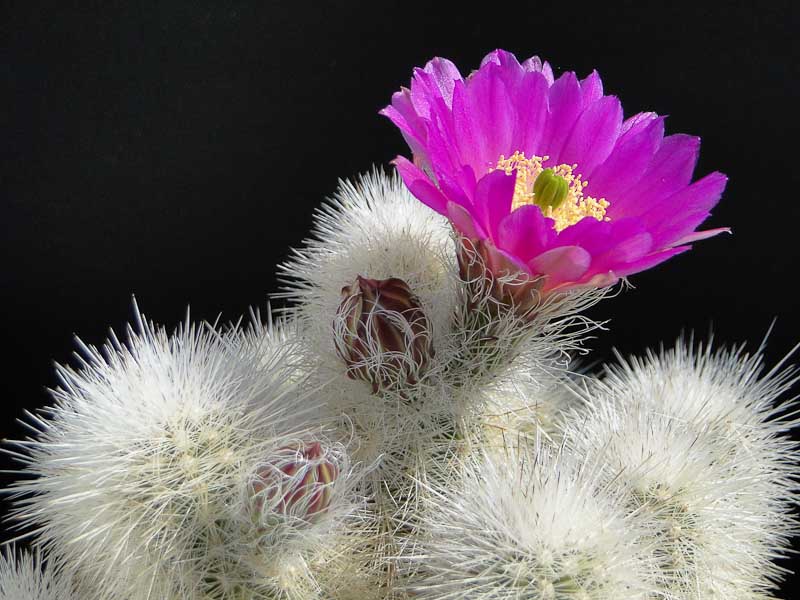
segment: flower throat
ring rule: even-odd
[[[512,211],[527,205],[538,205],[545,217],[555,220],[554,229],[558,232],[576,223],[585,217],[592,217],[599,221],[609,221],[605,211],[610,202],[583,195],[583,189],[589,184],[573,172],[577,165],[562,164],[549,168],[544,168],[543,163],[548,160],[548,156],[534,156],[527,158],[524,153],[517,151],[507,158],[502,154],[495,167],[489,170],[503,170],[507,175],[511,175],[516,171],[515,189],[511,207]]]

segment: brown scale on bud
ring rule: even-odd
[[[325,449],[321,443],[316,442],[302,443],[277,449],[257,471],[251,486],[257,512],[262,513],[267,506],[271,512],[295,517],[311,522],[326,511],[331,502],[333,485],[339,474],[339,468],[335,460]]]
[[[418,300],[405,281],[398,278],[379,280],[358,276],[353,284],[342,288],[342,297],[334,327],[334,335],[336,351],[346,364],[349,378],[365,380],[372,385],[373,393],[417,383],[426,370],[433,355],[432,340],[430,324]]]
[[[543,298],[541,291],[545,278],[531,276],[523,271],[508,258],[484,240],[473,240],[460,235],[457,255],[461,280],[466,282],[471,295],[470,304],[477,305],[483,297],[490,296],[496,303],[494,307],[498,313],[503,311],[512,310],[515,315],[522,320],[529,321],[534,318]]]

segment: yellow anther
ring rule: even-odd
[[[516,174],[515,188],[511,211],[526,205],[539,205],[544,215],[555,220],[554,229],[559,232],[586,217],[592,217],[599,221],[609,221],[606,212],[609,202],[602,198],[598,199],[583,195],[583,189],[589,184],[582,180],[581,176],[574,173],[577,168],[576,164],[569,165],[563,164],[548,168],[547,177],[557,176],[565,180],[568,186],[566,197],[555,206],[551,206],[548,202],[538,202],[534,190],[535,181],[545,169],[542,164],[550,158],[546,156],[538,156],[526,157],[524,153],[518,151],[507,158],[502,154],[495,167],[489,170],[502,170],[508,175]]]

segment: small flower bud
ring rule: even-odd
[[[317,441],[278,448],[270,457],[268,461],[258,469],[251,485],[257,512],[262,514],[266,509],[273,513],[296,517],[309,522],[326,510],[331,503],[332,487],[339,474],[339,468],[335,458]]]
[[[426,369],[433,354],[430,324],[418,300],[404,281],[397,278],[376,280],[358,276],[353,285],[342,287],[342,298],[334,325],[334,337],[337,354],[347,363],[349,377],[370,382],[376,394],[380,389],[394,388],[416,383]]]

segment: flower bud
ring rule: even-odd
[[[257,512],[262,514],[266,509],[273,513],[295,517],[309,522],[326,510],[330,504],[332,495],[332,487],[339,474],[339,468],[336,460],[323,446],[319,441],[308,443],[301,442],[297,444],[280,448],[270,455],[268,462],[260,466],[251,485]]]
[[[342,297],[334,327],[336,353],[347,363],[349,377],[366,381],[372,384],[374,394],[383,389],[397,388],[417,382],[426,369],[433,354],[430,324],[418,300],[404,280],[396,278],[376,280],[358,276],[353,284],[342,288]]]
[[[543,297],[541,291],[544,281],[541,277],[535,277],[526,272],[523,266],[518,265],[505,254],[499,250],[488,240],[475,240],[461,236],[459,241],[457,255],[461,280],[465,282],[472,297],[469,301],[471,305],[478,305],[487,295],[495,301],[488,306],[497,312],[512,311],[518,318],[528,321],[534,317]]]

